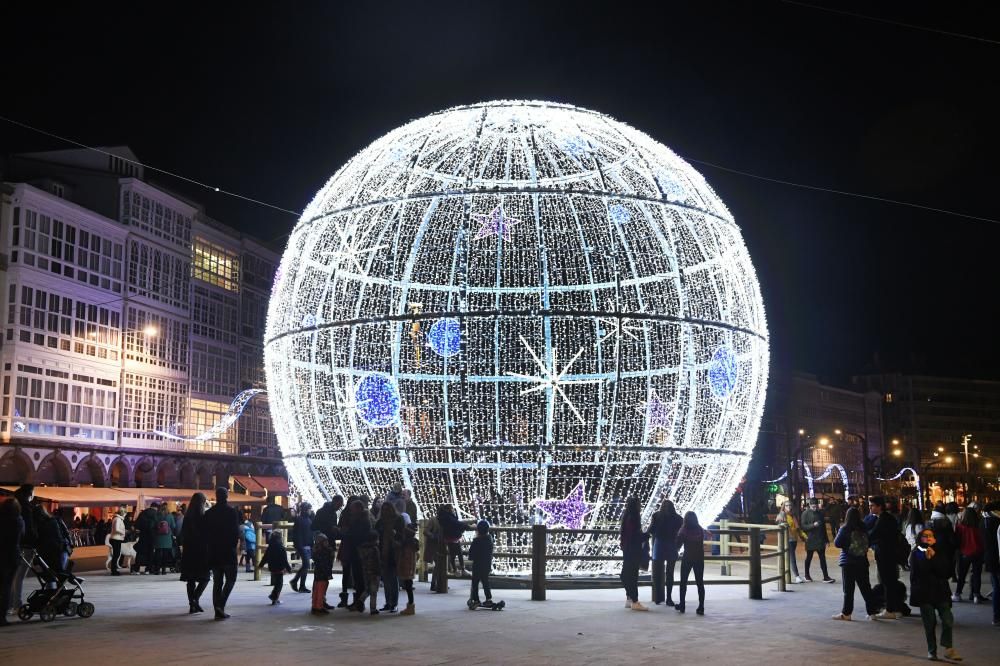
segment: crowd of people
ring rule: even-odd
[[[937,659],[939,644],[947,659],[961,659],[954,646],[952,604],[968,601],[976,605],[991,600],[994,626],[1000,624],[1000,502],[980,507],[937,504],[929,515],[876,495],[863,507],[858,499],[825,507],[812,497],[801,509],[785,501],[775,520],[787,529],[792,583],[811,583],[811,564],[817,559],[824,583],[834,583],[825,556],[828,543],[838,549],[844,603],[834,619],[847,622],[854,618],[855,589],[862,595],[867,620],[895,620],[918,611],[924,627],[929,659]],[[451,504],[440,504],[417,533],[417,508],[410,493],[397,483],[381,498],[335,496],[316,511],[307,501],[294,508],[290,517],[272,502],[261,515],[265,551],[259,565],[270,571],[269,603],[279,605],[287,574],[292,591],[311,594],[310,612],[322,616],[339,607],[358,612],[415,614],[414,583],[419,550],[433,567],[430,592],[445,595],[450,576],[471,575],[470,607],[493,605],[489,581],[494,550],[489,521],[463,522]],[[201,599],[211,581],[214,619],[228,619],[226,608],[240,566],[251,572],[256,563],[258,525],[228,503],[228,490],[218,488],[212,505],[200,491],[173,512],[158,502],[132,515],[122,508],[91,528],[103,531],[110,547],[109,568],[114,577],[124,568],[134,574],[162,575],[174,570],[186,585],[189,613],[202,613]],[[621,575],[629,610],[648,611],[638,598],[639,571],[651,569],[652,601],[686,613],[687,589],[692,573],[698,596],[697,615],[705,614],[705,541],[713,539],[692,511],[681,516],[669,500],[664,501],[643,530],[639,499],[628,497],[620,522]],[[56,572],[67,572],[73,547],[70,531],[77,520],[34,501],[32,485],[23,485],[0,508],[0,607],[16,612],[23,600],[23,582],[33,558],[40,557]],[[293,517],[289,538],[300,565],[296,572],[289,559],[282,530],[270,528],[275,522]],[[327,601],[336,562],[340,564],[339,604]],[[461,544],[465,532],[475,531],[469,552],[473,570],[467,571]],[[871,586],[869,551],[873,552],[878,584]],[[991,578],[992,594],[983,594],[983,568]],[[798,542],[805,551],[804,570],[799,574]],[[406,605],[400,610],[400,590],[407,592]],[[679,580],[675,581],[676,562],[681,563]]]
[[[938,645],[943,649],[944,658],[961,660],[954,645],[952,605],[961,602],[984,604],[988,596],[983,594],[982,575],[984,567],[990,576],[992,587],[991,601],[994,626],[1000,626],[1000,503],[995,502],[979,508],[974,502],[960,509],[957,504],[937,504],[929,515],[880,496],[869,498],[867,515],[855,497],[849,502],[841,524],[839,514],[831,519],[813,497],[800,515],[791,502],[786,502],[777,516],[777,523],[788,528],[790,560],[795,583],[810,582],[809,567],[813,552],[818,554],[825,582],[835,582],[827,574],[823,553],[827,542],[827,524],[834,534],[833,545],[841,550],[839,558],[843,589],[843,607],[832,619],[843,621],[853,620],[855,589],[862,595],[867,620],[894,620],[912,615],[911,607],[918,610],[924,628],[929,660],[938,660]],[[796,553],[798,541],[806,543],[805,579],[799,576]],[[878,584],[871,586],[869,551],[873,552]],[[900,577],[900,571],[908,574],[908,586]],[[937,635],[938,623],[941,627],[940,639]]]

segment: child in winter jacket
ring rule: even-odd
[[[326,594],[332,574],[334,552],[326,535],[318,531],[314,537],[314,541],[312,553],[312,559],[314,570],[314,576],[312,594],[312,614],[329,614],[329,607],[326,601]]]
[[[958,662],[961,658],[953,647],[952,631],[954,622],[951,608],[949,580],[952,574],[951,562],[935,550],[937,543],[934,531],[930,529],[925,529],[919,534],[917,547],[912,551],[909,559],[910,573],[910,605],[919,608],[925,632],[929,659],[937,660],[936,620],[935,613],[940,617],[942,627],[940,643],[945,649],[945,657]]]
[[[262,565],[266,565],[270,572],[270,582],[272,590],[268,597],[273,605],[281,604],[279,599],[283,586],[283,577],[285,573],[291,571],[291,568],[280,530],[273,530],[270,535],[268,541],[268,546],[263,558]]]
[[[473,561],[471,593],[470,601],[474,600],[479,605],[479,585],[482,581],[485,598],[484,606],[489,606],[493,605],[489,577],[491,573],[494,545],[489,533],[490,523],[484,519],[478,522],[476,528],[477,534],[474,538],[470,547],[469,558]]]

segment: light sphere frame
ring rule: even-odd
[[[760,290],[747,249],[731,214],[697,171],[663,145],[634,128],[587,109],[539,101],[499,101],[453,108],[410,122],[375,141],[344,165],[315,196],[291,234],[272,287],[265,340],[265,364],[274,424],[289,475],[299,495],[315,504],[336,494],[382,497],[396,481],[411,489],[422,517],[449,502],[465,521],[482,518],[507,526],[543,521],[553,526],[595,529],[616,527],[628,495],[639,497],[645,522],[665,498],[681,512],[694,509],[704,523],[716,518],[746,471],[759,429],[768,372],[768,336]],[[586,558],[617,555],[617,537],[553,532],[548,551],[569,558],[549,561],[551,573],[592,573],[616,570],[614,563]],[[529,536],[504,535],[497,552],[528,552]],[[501,557],[494,560],[497,572],[528,570],[530,560]]]

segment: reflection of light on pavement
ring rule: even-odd
[[[319,632],[332,633],[336,630],[331,626],[307,625],[301,625],[303,626],[292,627],[288,627],[284,630],[287,632]]]

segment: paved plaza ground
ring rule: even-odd
[[[682,663],[775,665],[780,664],[910,664],[927,656],[919,618],[879,622],[837,622],[828,618],[840,608],[839,570],[833,569],[837,585],[817,583],[789,586],[789,592],[779,593],[773,583],[765,586],[765,600],[749,601],[746,586],[709,586],[705,617],[694,615],[691,600],[685,616],[661,605],[646,613],[625,610],[622,590],[549,590],[547,602],[531,602],[529,590],[496,590],[494,597],[506,599],[508,606],[503,612],[467,611],[468,580],[453,581],[449,595],[430,594],[426,584],[417,584],[416,616],[381,615],[377,617],[337,610],[326,616],[309,615],[309,595],[293,592],[286,586],[282,606],[271,607],[267,601],[268,586],[241,573],[229,605],[232,619],[215,623],[210,615],[188,615],[183,585],[177,575],[111,577],[102,572],[87,574],[86,593],[97,609],[92,619],[60,618],[46,625],[36,619],[0,630],[0,664],[81,663],[161,664],[198,663],[256,665],[329,663],[422,665],[483,663],[534,664]],[[956,603],[956,646],[970,664],[997,664],[1000,628],[991,626],[990,606]],[[639,590],[644,601],[649,597],[649,587]],[[210,588],[202,605],[210,609]]]

